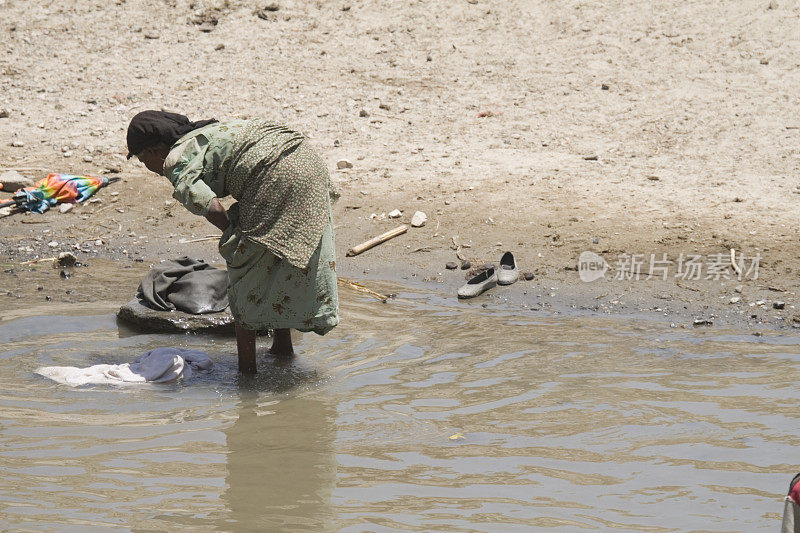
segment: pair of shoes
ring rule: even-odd
[[[500,261],[499,269],[497,273],[497,283],[501,285],[510,285],[517,281],[519,277],[519,272],[517,268],[513,254],[509,251],[505,252]]]
[[[488,269],[473,277],[464,285],[458,289],[457,293],[458,297],[463,299],[475,297],[498,284],[503,285],[509,285],[517,281],[519,277],[519,272],[517,268],[513,254],[510,252],[505,252],[500,261],[499,269],[496,273],[494,268]]]

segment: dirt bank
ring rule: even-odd
[[[24,272],[19,263],[69,248],[90,263],[95,256],[134,266],[185,253],[217,261],[214,241],[180,243],[217,233],[212,226],[171,203],[169,183],[124,158],[124,132],[131,115],[148,108],[175,110],[197,118],[267,117],[304,130],[328,162],[343,196],[335,208],[340,273],[344,275],[436,284],[452,292],[464,280],[463,271],[445,271],[445,262],[456,260],[453,236],[473,263],[497,262],[503,250],[514,250],[521,268],[536,273],[536,280],[499,290],[481,302],[508,297],[542,310],[637,313],[641,310],[686,325],[696,318],[780,327],[792,325],[798,286],[797,176],[800,165],[799,39],[800,7],[791,2],[744,1],[722,5],[705,2],[639,2],[632,4],[589,2],[277,2],[277,10],[257,12],[265,3],[135,0],[47,2],[0,1],[0,30],[7,52],[0,57],[0,105],[9,115],[0,119],[0,166],[38,179],[50,171],[119,175],[122,180],[97,194],[97,202],[62,213],[1,218],[3,269]],[[380,215],[401,208],[406,223],[417,209],[428,213],[427,225],[355,258],[344,258],[345,249],[398,224]],[[758,277],[706,279],[708,264],[731,249],[759,261]],[[664,258],[672,261],[665,280],[615,279],[618,263],[633,255],[643,258],[645,279],[651,257]],[[606,281],[582,282],[576,269],[579,254],[589,249],[610,263]],[[699,281],[676,275],[679,256],[700,255],[704,266]],[[37,298],[36,290],[5,271],[0,278],[1,288]],[[353,162],[353,169],[333,170],[343,157]]]

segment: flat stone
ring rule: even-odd
[[[459,266],[454,262],[447,262],[446,265],[445,265],[448,270],[454,270]]]
[[[470,261],[466,260],[463,260],[461,263],[460,268],[463,270],[469,270],[471,267],[472,266]]]
[[[60,204],[59,207],[59,212],[63,214],[68,212],[72,210],[74,208],[74,204]]]
[[[137,297],[120,308],[117,314],[118,319],[131,325],[138,329],[146,331],[171,332],[200,332],[234,334],[234,321],[233,317],[228,309],[221,312],[196,315],[186,313],[179,311],[158,311],[145,306]]]
[[[0,182],[3,186],[2,191],[12,193],[22,188],[27,187],[34,187],[34,181],[26,177],[14,170],[10,170],[0,174]]]
[[[337,161],[337,169],[348,169],[353,168],[353,163],[346,159],[341,159]]]
[[[526,281],[530,281],[534,279],[534,274],[531,272],[525,272],[523,273],[523,277]]]
[[[392,210],[388,215],[389,218],[399,218],[401,215],[402,214],[400,210],[396,209],[394,210]]]
[[[781,310],[785,308],[785,302],[781,301],[777,301],[773,302],[773,308],[779,310]]]

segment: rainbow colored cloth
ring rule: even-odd
[[[13,198],[21,208],[34,212],[43,213],[58,203],[78,203],[87,200],[96,191],[109,183],[109,178],[51,173],[45,178],[36,183],[34,187],[25,188],[16,192]]]

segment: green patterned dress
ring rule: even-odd
[[[164,164],[164,172],[174,186],[174,197],[193,213],[205,216],[213,198],[231,196],[238,201],[228,211],[231,224],[223,233],[218,249],[228,265],[230,306],[234,317],[241,326],[254,330],[291,328],[325,334],[338,324],[338,305],[333,227],[330,203],[334,194],[327,168],[301,134],[286,127],[258,120],[241,120],[212,124],[188,133],[172,146]]]

